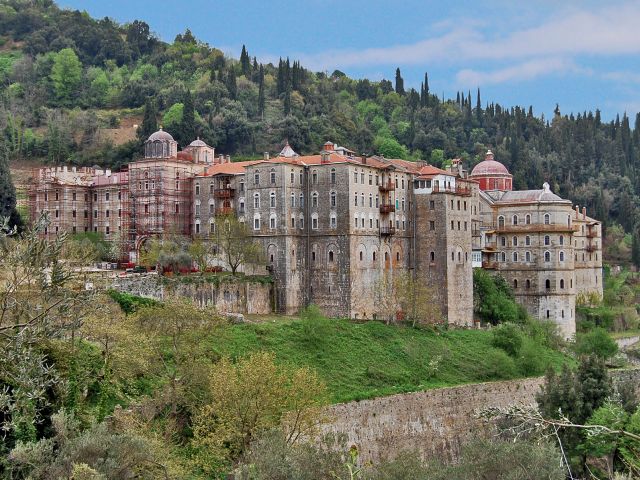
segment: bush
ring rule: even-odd
[[[543,375],[545,368],[545,364],[539,349],[534,342],[533,342],[528,339],[525,341],[520,349],[518,358],[516,363],[521,374],[525,376],[532,376]]]
[[[486,271],[481,269],[474,269],[473,276],[474,300],[474,311],[483,321],[495,325],[506,322],[519,323],[525,322],[527,318],[526,310],[515,301],[512,290],[503,277],[490,274]]]
[[[523,336],[521,330],[515,325],[507,323],[494,329],[492,340],[492,345],[497,348],[501,349],[511,356],[515,358],[518,354],[523,342]]]
[[[597,328],[587,333],[578,333],[575,348],[577,353],[583,355],[595,355],[602,359],[608,359],[615,355],[618,351],[618,347],[615,341],[610,337],[605,329],[601,328]]]
[[[140,307],[160,305],[158,301],[148,298],[136,296],[128,293],[120,292],[116,290],[109,290],[107,293],[114,301],[118,303],[123,312],[128,315],[136,312]]]
[[[311,304],[300,313],[300,317],[302,321],[302,330],[305,342],[309,344],[317,347],[323,344],[325,340],[331,331],[331,321],[324,316],[318,306]]]
[[[479,375],[482,380],[503,380],[517,377],[517,370],[513,359],[503,351],[499,350],[488,350],[485,356],[486,362],[483,370]]]

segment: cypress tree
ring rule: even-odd
[[[243,43],[241,54],[240,57],[240,61],[242,73],[245,77],[249,79],[250,77],[251,65],[251,61],[245,46]]]
[[[183,106],[183,114],[179,129],[179,137],[184,147],[196,138],[197,132],[195,117],[195,111],[193,99],[191,92],[187,90],[184,95]]]
[[[0,216],[9,219],[9,226],[21,229],[23,225],[22,220],[16,206],[16,191],[12,179],[8,161],[9,153],[4,141],[0,146]]]
[[[291,108],[291,89],[292,88],[288,87],[285,93],[284,98],[284,115],[286,116],[290,114]]]
[[[284,69],[283,60],[280,58],[279,60],[277,74],[277,91],[278,95],[282,94],[285,90],[285,84]]]
[[[478,124],[478,125],[482,125],[482,110],[481,103],[480,90],[478,87],[477,92],[476,113],[476,117]]]
[[[634,230],[632,240],[632,261],[634,265],[638,268],[640,268],[640,234],[639,229],[637,226]]]
[[[258,104],[258,112],[261,118],[264,119],[265,103],[264,79],[264,69],[262,65],[260,65],[259,70],[259,81]]]
[[[428,74],[429,73],[425,72],[424,85],[424,91],[425,89],[424,96],[425,94],[424,106],[429,106],[429,96],[430,94],[429,91]]]
[[[142,140],[146,140],[151,134],[158,130],[157,117],[157,112],[155,108],[155,104],[152,99],[148,98],[145,103],[143,120],[141,126],[138,128],[137,133],[138,138]]]
[[[404,95],[405,92],[404,87],[404,82],[399,68],[396,69],[395,84],[395,89],[396,93],[400,95]]]
[[[236,77],[233,68],[229,68],[226,79],[226,86],[229,93],[230,98],[235,100],[237,95],[237,90]]]

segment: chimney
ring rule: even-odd
[[[72,168],[72,172],[75,173],[76,173],[77,169],[76,166],[73,166]]]
[[[107,177],[111,176],[111,169],[106,169],[105,174]]]
[[[579,205],[576,205],[575,208],[576,219],[580,218],[579,217],[580,209]]]
[[[334,149],[334,145],[332,142],[328,141],[323,145],[323,151],[331,151]]]
[[[582,213],[583,219],[586,219],[586,207],[583,207],[582,209]]]
[[[321,163],[328,163],[330,155],[329,151],[327,151],[326,149],[321,152]]]
[[[226,155],[226,161],[227,163],[231,162],[231,158],[230,155]]]
[[[269,160],[270,157],[269,152],[264,152],[263,155],[263,159],[265,160]]]
[[[362,164],[365,164],[366,166],[367,162],[367,156],[363,154],[362,157]]]
[[[224,163],[224,155],[220,154],[219,157],[219,163]]]

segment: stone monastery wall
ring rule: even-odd
[[[347,446],[355,445],[359,449],[361,462],[374,461],[394,457],[403,451],[418,451],[424,459],[437,458],[449,460],[457,459],[463,445],[474,439],[486,437],[496,432],[496,425],[475,416],[478,412],[489,407],[505,407],[511,405],[535,403],[535,395],[545,380],[541,377],[528,379],[467,385],[385,397],[330,406],[327,410],[330,421],[323,425],[321,433],[347,434]],[[640,392],[640,369],[612,371],[613,382],[632,380]]]

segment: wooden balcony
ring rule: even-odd
[[[596,229],[588,228],[586,233],[586,237],[589,238],[596,238],[598,237],[598,233]]]
[[[380,208],[380,213],[385,214],[387,214],[395,212],[395,205],[390,203],[388,204],[381,204],[379,208]]]
[[[391,181],[387,181],[386,183],[383,182],[379,187],[379,191],[381,192],[385,192],[394,191],[395,189],[395,183]]]
[[[217,207],[215,213],[216,211],[216,215],[220,216],[221,215],[230,215],[234,213],[234,211],[233,207]]]
[[[538,232],[561,233],[574,233],[578,231],[579,227],[577,226],[569,226],[565,224],[544,224],[536,223],[534,224],[520,224],[516,225],[508,224],[494,226],[495,231],[501,233],[517,233]]]
[[[216,189],[214,192],[214,198],[225,199],[234,197],[235,193],[235,189],[229,188],[224,188],[222,189]]]
[[[587,245],[585,249],[586,249],[587,252],[592,253],[598,251],[597,246],[593,245],[589,244],[591,245]]]
[[[482,268],[485,269],[497,269],[497,262],[482,261]]]
[[[380,235],[383,236],[390,236],[395,234],[397,232],[396,231],[395,227],[380,227]]]

